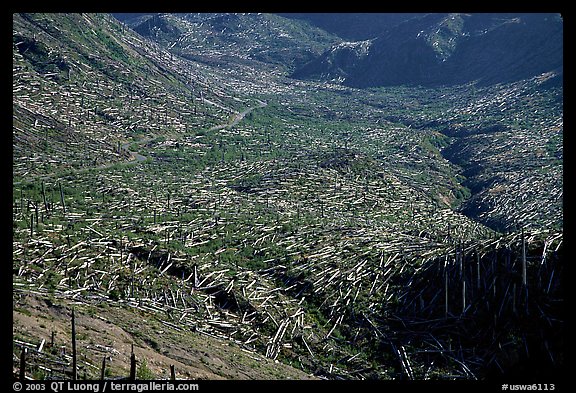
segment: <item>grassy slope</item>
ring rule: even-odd
[[[89,379],[99,379],[102,357],[107,356],[107,377],[125,377],[129,375],[132,344],[138,363],[138,375],[153,379],[168,379],[170,375],[170,366],[174,365],[178,379],[196,380],[243,379],[308,379],[313,377],[297,369],[277,362],[228,342],[185,330],[177,331],[161,323],[157,315],[107,303],[75,305],[77,344],[80,362],[79,376]],[[71,310],[69,301],[52,296],[25,295],[17,293],[14,298],[13,327],[14,339],[35,343],[40,339],[45,339],[48,344],[54,331],[54,347],[47,344],[45,352],[53,354],[56,359],[63,350],[71,354]],[[43,371],[37,371],[39,377]]]

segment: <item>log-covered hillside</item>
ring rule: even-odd
[[[307,48],[318,50],[331,46],[329,34],[314,36],[314,29],[278,16],[159,15],[125,24],[105,14],[14,14],[13,22],[13,372],[31,378],[121,378],[130,375],[132,353],[138,360],[138,378],[170,378],[171,365],[181,379],[282,379],[485,380],[510,375],[553,378],[565,365],[565,326],[563,282],[563,91],[551,74],[490,86],[471,84],[446,87],[396,86],[363,90],[332,83],[294,80],[277,58],[305,35]],[[227,49],[235,35],[213,28],[217,21],[243,31],[242,46],[263,37],[254,20],[281,34],[293,34],[274,47],[274,38],[262,42],[257,57]],[[74,309],[77,360],[73,362],[71,318]],[[200,32],[210,31],[210,40],[193,45]]]

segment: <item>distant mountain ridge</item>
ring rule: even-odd
[[[483,85],[511,82],[528,78],[548,72],[552,72],[559,76],[556,83],[560,83],[563,67],[563,23],[560,14],[428,14],[403,20],[376,38],[370,39],[361,44],[357,42],[335,45],[318,57],[299,68],[291,75],[296,78],[340,81],[349,86],[362,88],[379,86],[412,85],[432,86],[462,84],[473,82]],[[364,46],[364,50],[353,49]]]
[[[377,37],[385,33],[390,29],[407,20],[425,15],[424,13],[279,13],[278,15],[288,18],[302,20],[306,21],[313,25],[323,29],[346,40],[360,41]]]
[[[263,65],[270,64],[292,70],[312,60],[322,53],[326,48],[339,41],[338,37],[320,28],[299,20],[288,19],[274,14],[258,13],[239,14],[235,13],[187,13],[159,14],[112,14],[142,36],[149,38],[168,48],[172,52],[188,59],[227,66],[232,63],[257,61]]]

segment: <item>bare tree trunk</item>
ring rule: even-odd
[[[41,189],[45,211],[48,212],[48,207],[46,197],[44,184],[42,181],[41,185]]]
[[[466,282],[463,278],[462,283],[462,313],[464,313],[466,309]]]
[[[72,380],[77,380],[77,356],[76,339],[75,318],[75,312],[73,308],[72,311],[72,369],[73,367],[72,374]]]
[[[22,349],[20,360],[20,372],[19,379],[22,381],[26,380],[25,379],[26,358],[26,349],[24,346]]]
[[[35,203],[35,215],[36,227],[36,231],[38,234],[39,218],[38,203]]]
[[[64,200],[64,195],[63,190],[61,184],[62,183],[59,183],[60,195],[61,202],[64,213],[66,213],[66,208]]]
[[[476,253],[477,257],[477,287],[479,291],[481,287],[481,283],[480,266],[480,256],[478,252]]]
[[[193,269],[193,288],[197,288],[199,284],[199,279],[197,270],[197,266],[198,265],[194,264]]]
[[[106,360],[106,356],[104,356],[102,362],[101,372],[101,376],[100,379],[103,380],[105,379]]]
[[[135,381],[136,379],[136,359],[133,348],[133,343],[132,346],[132,351],[130,361],[131,362],[130,369],[130,373],[129,380],[131,381]]]
[[[135,276],[134,278],[135,272],[135,258],[130,258],[134,255],[133,254],[129,254],[128,258],[130,263],[131,275],[131,292],[130,297],[133,298],[134,298],[134,282]]]
[[[448,292],[448,277],[447,266],[445,265],[444,277],[445,281],[445,318],[449,317],[448,316],[448,305],[449,301]]]
[[[527,270],[526,251],[526,245],[525,240],[524,231],[522,228],[522,282],[524,287],[528,286],[527,285]]]

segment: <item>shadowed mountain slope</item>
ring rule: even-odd
[[[409,19],[392,27],[379,36],[362,43],[354,42],[336,45],[315,59],[295,71],[293,76],[299,78],[343,81],[347,86],[362,87],[408,85],[434,86],[463,84],[473,82],[483,85],[512,82],[536,76],[546,72],[554,72],[561,75],[563,67],[563,23],[559,14],[428,14]],[[350,49],[362,47],[362,51]]]

